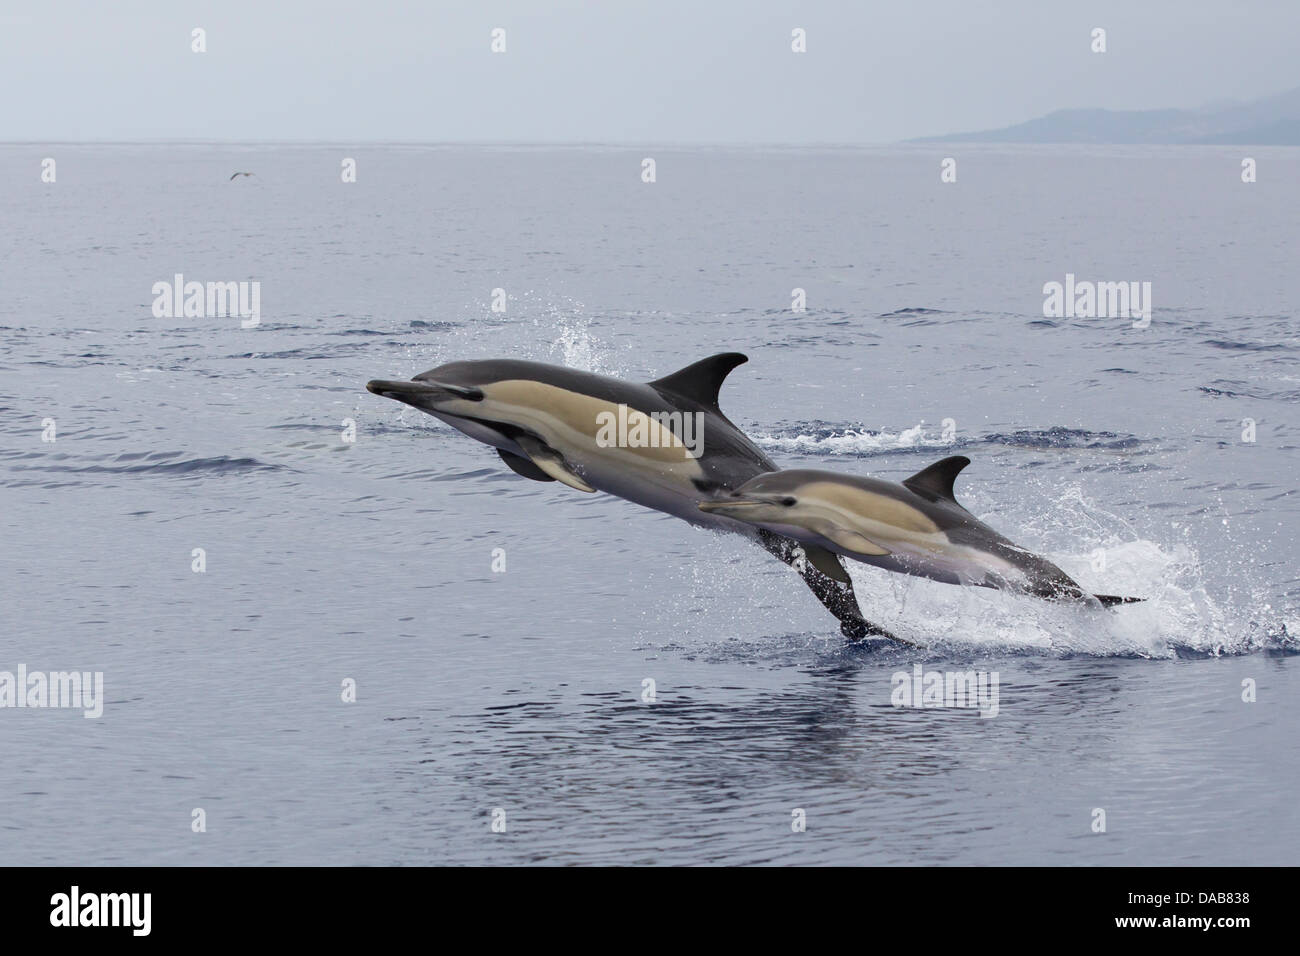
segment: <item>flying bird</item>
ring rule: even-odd
[[[246,177],[254,175],[253,173],[249,172],[234,172],[228,181],[233,181],[236,177],[240,176],[244,176]]]

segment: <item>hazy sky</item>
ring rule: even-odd
[[[668,142],[875,142],[1007,125],[1063,107],[1160,108],[1266,95],[1300,85],[1300,4],[1286,0],[1130,0],[1080,3],[1063,0],[872,0],[613,0],[502,2],[243,0],[180,2],[132,0],[0,0],[0,139],[14,141],[159,139],[663,143]],[[1099,26],[1108,30],[1108,53],[1090,52],[1090,31]],[[492,28],[506,29],[507,53],[489,52]],[[791,53],[791,29],[807,30],[807,54]],[[207,53],[190,52],[192,28],[207,30]]]

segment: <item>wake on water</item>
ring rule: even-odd
[[[1182,545],[1166,551],[1153,541],[1141,540],[1108,546],[1106,575],[1094,573],[1090,554],[1051,554],[1047,556],[1089,590],[1117,587],[1125,593],[1148,596],[1145,602],[1110,610],[1055,603],[986,588],[951,586],[919,579],[876,574],[855,567],[851,571],[860,600],[866,607],[896,609],[894,618],[883,617],[880,623],[930,648],[1046,653],[1055,655],[1134,656],[1157,658],[1247,653],[1269,647],[1280,648],[1286,641],[1286,627],[1281,621],[1267,622],[1239,615],[1209,595],[1201,583],[1203,573],[1195,553]]]
[[[1286,622],[1256,595],[1233,594],[1230,600],[1215,599],[1205,586],[1206,573],[1194,549],[1182,544],[1166,547],[1147,539],[1107,544],[1105,573],[1095,571],[1095,552],[1046,554],[1086,589],[1142,595],[1148,600],[1111,610],[1048,601],[989,588],[952,585],[884,571],[845,560],[865,617],[920,645],[924,656],[987,654],[1163,658],[1241,655],[1259,651],[1300,653],[1296,622]],[[695,605],[723,599],[733,608],[731,626],[683,622],[668,629],[675,635],[684,629],[725,633],[737,627],[763,630],[771,608],[803,599],[803,586],[794,571],[775,564],[752,545],[727,535],[712,535],[717,545],[699,548],[689,571]],[[845,646],[834,620],[817,618],[799,642]],[[821,612],[808,597],[807,614]],[[646,629],[657,630],[656,622],[646,619]],[[796,637],[782,629],[779,639]]]

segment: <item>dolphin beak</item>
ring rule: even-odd
[[[455,399],[474,401],[483,401],[484,393],[478,388],[423,381],[372,380],[365,385],[368,391],[379,396],[393,399],[423,409],[436,407],[439,403]]]
[[[742,495],[734,494],[728,497],[697,502],[698,509],[706,513],[740,517],[747,510],[756,506],[776,504],[782,496],[756,495]]]

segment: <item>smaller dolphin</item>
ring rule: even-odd
[[[985,525],[954,499],[954,478],[971,461],[962,455],[940,460],[900,483],[817,470],[775,471],[756,476],[727,495],[697,504],[701,511],[730,518],[891,571],[952,583],[1004,589],[1045,598],[1108,606],[1144,599],[1090,594],[1054,564],[1018,546]]]

